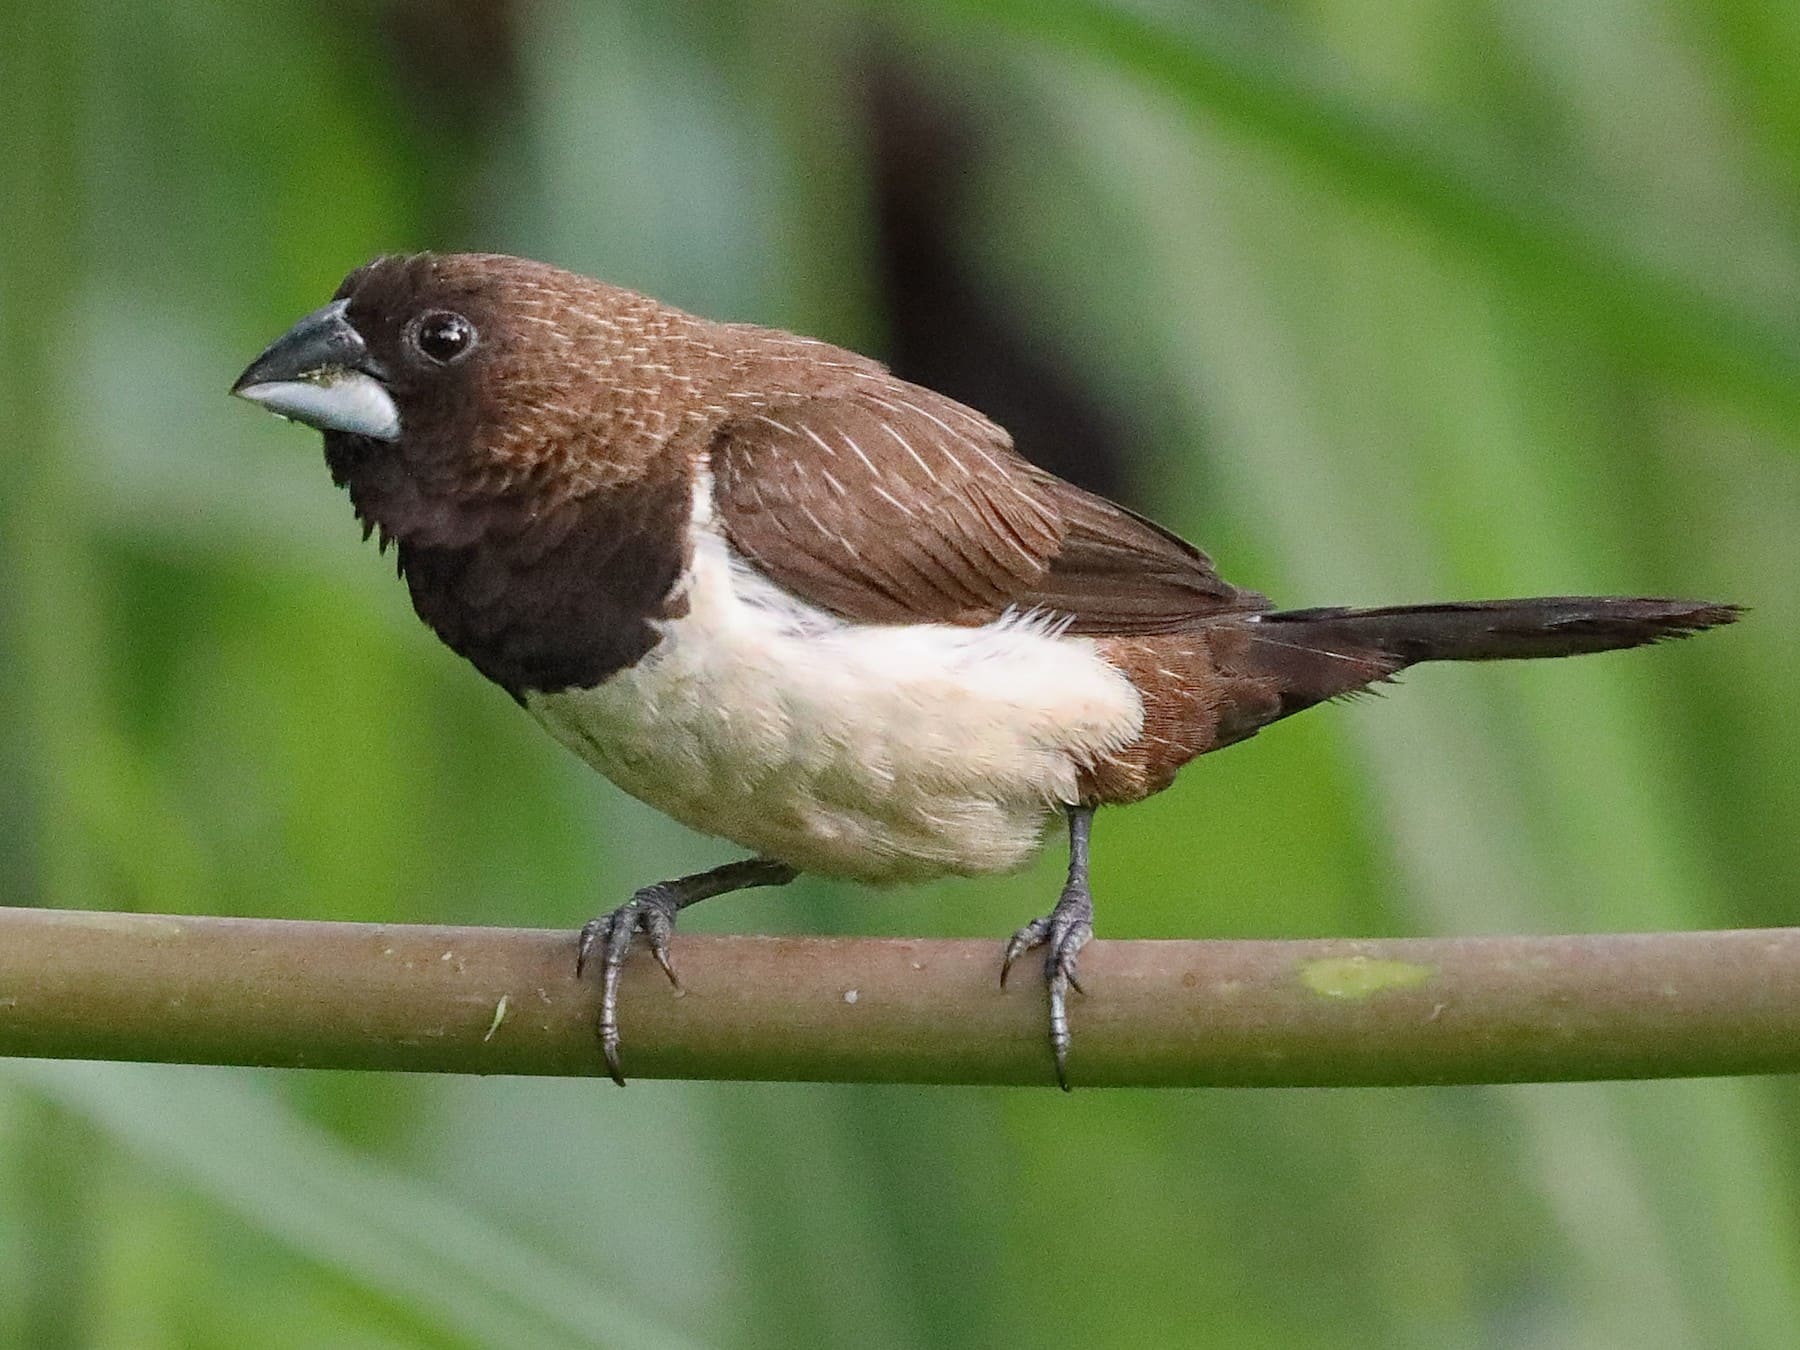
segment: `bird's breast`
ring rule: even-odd
[[[807,870],[877,882],[1012,869],[1032,856],[1057,805],[1079,800],[1079,775],[1137,739],[1144,708],[1135,686],[1084,638],[1068,637],[1036,617],[1010,615],[984,627],[848,624],[789,595],[733,554],[698,510],[682,616],[659,622],[660,640],[642,659],[593,687],[526,695],[525,704],[551,734],[627,791],[686,824]]]

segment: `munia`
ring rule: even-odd
[[[811,872],[879,884],[1008,871],[1032,858],[1053,818],[1068,823],[1070,870],[1055,907],[1014,934],[997,969],[1043,947],[1054,1070],[1067,1087],[1068,995],[1092,927],[1088,834],[1097,807],[1133,803],[1167,787],[1183,764],[1314,704],[1363,689],[1421,661],[1553,657],[1636,646],[1731,622],[1735,606],[1655,598],[1543,598],[1392,607],[1285,610],[1224,580],[1204,553],[1147,519],[1030,464],[990,420],[857,354],[778,330],[704,320],[627,290],[513,256],[424,254],[381,257],[348,275],[328,305],[303,319],[245,370],[232,392],[323,431],[326,463],[367,529],[394,546],[417,613],[445,643],[509,693],[555,738],[622,788],[691,827],[741,844],[753,858],[644,889],[582,930],[576,967],[600,966],[599,1036],[608,1070],[620,1081],[619,971],[639,934],[673,980],[667,945],[679,910],[698,900]]]

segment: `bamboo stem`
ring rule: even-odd
[[[1094,941],[1083,958],[1088,997],[1075,999],[1071,1078],[1077,1085],[1388,1085],[1724,1075],[1800,1071],[1800,928],[1662,934],[1376,941]],[[575,981],[573,932],[162,916],[0,908],[0,1055],[477,1073],[589,1075],[603,1072],[594,1034],[596,987]],[[633,957],[622,995],[625,1067],[633,1077],[990,1084],[1052,1083],[1042,988],[1029,979],[998,990],[998,942],[677,936],[673,952],[685,992],[674,992],[647,958]]]

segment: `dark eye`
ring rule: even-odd
[[[450,312],[437,312],[425,315],[416,325],[414,341],[421,353],[434,362],[445,364],[464,356],[475,345],[477,334],[473,325],[463,316]]]

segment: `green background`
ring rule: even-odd
[[[1123,494],[1210,548],[1231,578],[1298,605],[1581,591],[1698,594],[1754,607],[1737,629],[1630,657],[1414,672],[1401,691],[1290,721],[1098,827],[1096,881],[1104,936],[1399,934],[1679,928],[1792,920],[1800,852],[1794,631],[1800,626],[1800,9],[1750,0],[1418,0],[1116,7],[1062,0],[840,7],[821,3],[81,4],[4,0],[0,174],[0,897],[11,903],[337,918],[573,925],[642,882],[728,858],[585,772],[423,631],[321,468],[316,439],[223,396],[247,358],[376,251],[477,246],[541,255],[717,316],[784,324],[881,353],[888,343],[865,89],[876,66],[966,139],[948,199],[954,264],[973,292],[1124,432]],[[0,1065],[0,1346],[1032,1345],[1790,1347],[1800,1325],[1799,1096],[1789,1080],[1407,1091],[1096,1092],[509,1081],[15,1063]],[[692,929],[1002,935],[1048,903],[1061,867],[1058,849],[1026,876],[878,894],[820,882],[702,907]]]

